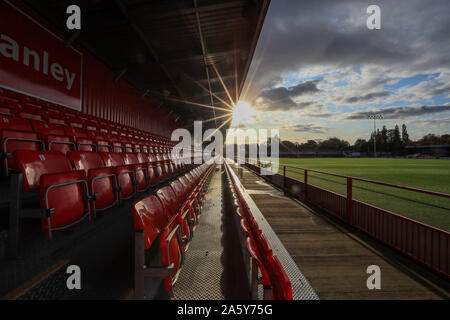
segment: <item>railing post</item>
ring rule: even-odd
[[[283,189],[285,192],[286,194],[286,166],[283,166]]]
[[[347,220],[350,225],[352,225],[352,178],[348,177],[347,178],[347,216]]]
[[[308,171],[306,168],[304,171],[304,197],[306,201],[308,194]]]

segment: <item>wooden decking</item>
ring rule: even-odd
[[[282,242],[321,299],[449,299],[449,282],[435,276],[403,257],[373,240],[352,231],[327,215],[289,198],[254,174],[244,169],[243,176],[241,182]],[[381,290],[369,290],[366,285],[368,275],[365,270],[371,265],[378,265],[381,270]],[[232,165],[233,170],[237,172],[236,167]]]

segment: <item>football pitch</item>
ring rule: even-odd
[[[314,169],[332,173],[368,179],[443,193],[450,194],[450,160],[423,159],[351,158],[316,158],[312,159],[282,158],[280,162],[280,173],[283,174],[283,165]],[[353,181],[353,198],[438,228],[450,231],[450,199],[440,197],[357,181]],[[346,196],[346,179],[312,172],[308,172],[308,183]],[[286,172],[287,176],[303,181],[304,177],[304,171],[287,167]]]

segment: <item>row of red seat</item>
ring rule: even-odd
[[[0,87],[0,114],[17,116],[22,118],[40,121],[44,121],[50,124],[56,124],[103,133],[114,132],[115,135],[147,141],[159,146],[171,146],[175,145],[169,139],[141,130],[115,123],[115,122],[99,118],[74,110],[30,96],[14,92],[14,91],[4,89]]]
[[[17,93],[2,90],[0,97],[0,140],[2,144],[1,156],[2,160],[2,172],[6,175],[15,170],[12,154],[16,150],[44,150],[59,151],[65,154],[70,151],[126,152],[163,154],[167,158],[174,144],[166,138],[160,137],[138,130],[118,125],[112,122],[100,119],[48,103],[45,108],[37,104],[36,99],[26,96],[21,97],[32,101],[24,103],[16,98],[11,97]]]
[[[158,247],[161,254],[160,266],[149,266],[150,261],[143,259],[136,259],[135,274],[135,298],[139,299],[143,298],[145,278],[163,274],[166,291],[171,292],[183,262],[185,254],[197,223],[206,190],[206,181],[215,165],[205,163],[173,181],[168,185],[157,190],[156,195],[150,195],[134,203],[132,209],[136,234],[135,246],[137,258],[145,256],[144,251],[154,246]],[[166,270],[165,274],[160,270]]]
[[[262,284],[265,290],[265,298],[280,300],[292,300],[293,296],[291,283],[282,266],[278,258],[273,252],[265,236],[260,228],[251,211],[233,174],[231,169],[225,164],[230,174],[230,187],[232,191],[233,202],[236,209],[236,213],[239,217],[242,230],[245,232],[247,250],[261,273],[262,279]],[[266,296],[267,291],[271,297]]]
[[[57,151],[16,150],[13,157],[16,169],[23,174],[23,184],[22,191],[39,190],[40,198],[40,206],[44,211],[42,222],[43,231],[51,236],[52,231],[66,228],[92,214],[95,216],[97,212],[110,208],[122,200],[130,198],[139,192],[144,192],[159,182],[169,179],[187,168],[183,161],[160,160],[154,159],[153,154],[135,153],[124,153],[69,151],[66,155]]]

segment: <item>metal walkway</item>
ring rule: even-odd
[[[446,280],[434,275],[412,262],[373,240],[349,229],[325,214],[289,198],[252,172],[244,168],[241,182],[268,222],[318,295],[320,299],[449,299],[449,284]],[[371,265],[378,265],[381,270],[381,290],[369,290],[366,285],[368,275],[365,270]],[[234,163],[231,167],[237,173],[237,169]]]
[[[233,299],[248,299],[250,291],[245,277],[243,259],[239,248],[233,238],[234,227],[223,213],[222,206],[222,183],[220,165],[212,174],[205,203],[198,224],[186,255],[186,260],[174,287],[174,294],[173,299],[186,300],[197,300],[208,299],[212,300]]]

